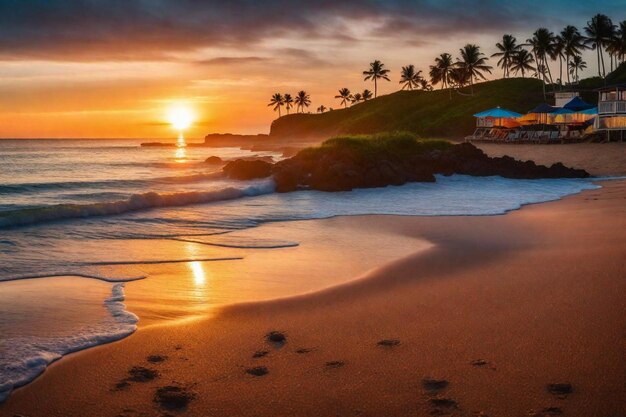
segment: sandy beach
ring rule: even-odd
[[[331,225],[340,233],[354,229],[384,229],[404,239],[408,236],[428,240],[434,246],[377,268],[344,284],[301,296],[225,307],[210,317],[141,329],[129,338],[72,355],[55,364],[33,383],[16,391],[0,408],[1,416],[72,416],[79,410],[81,416],[222,415],[256,416],[273,415],[317,416],[321,415],[398,416],[416,415],[511,416],[543,415],[594,416],[621,416],[626,415],[624,377],[625,266],[624,262],[626,181],[603,181],[603,188],[568,197],[561,201],[529,206],[502,216],[464,217],[412,217],[378,216],[342,217],[308,222]],[[265,336],[274,330],[286,336],[284,344],[268,341]]]

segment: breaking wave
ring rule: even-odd
[[[164,193],[150,192],[139,194],[134,194],[125,200],[87,204],[64,204],[35,208],[30,208],[0,212],[0,228],[29,225],[45,222],[60,220],[114,215],[160,207],[175,207],[229,200],[245,197],[273,193],[275,186],[272,180],[242,188],[230,187],[213,191],[198,191],[174,193]]]

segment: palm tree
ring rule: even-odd
[[[363,101],[366,101],[372,98],[372,93],[370,90],[367,89],[363,90],[363,91],[361,95]]]
[[[501,42],[497,43],[496,46],[500,52],[495,53],[490,57],[500,57],[497,65],[503,69],[503,77],[505,78],[509,77],[509,73],[513,57],[521,48],[521,45],[518,45],[516,39],[513,35],[509,34],[504,34]]]
[[[292,94],[286,93],[283,97],[283,101],[288,115],[289,113],[289,111],[293,106],[294,101],[291,95]]]
[[[376,60],[370,63],[370,67],[367,71],[363,71],[363,75],[365,76],[364,81],[373,80],[375,85],[374,97],[377,97],[377,80],[382,79],[390,81],[388,76],[389,70],[384,68],[384,64],[378,60]]]
[[[471,88],[471,93],[473,96],[473,89],[474,79],[486,79],[482,72],[492,73],[491,72],[492,67],[486,64],[487,60],[488,60],[480,50],[480,46],[473,44],[466,44],[460,51],[461,55],[461,59],[457,59],[457,66],[466,72]]]
[[[277,111],[279,112],[279,117],[281,117],[281,107],[285,104],[284,101],[284,97],[279,93],[275,93],[272,97],[268,106],[274,106],[272,110]]]
[[[439,57],[435,58],[435,65],[430,66],[429,74],[431,79],[431,83],[434,84],[440,83],[442,89],[448,87],[451,83],[451,74],[454,69],[454,64],[452,60],[452,56],[447,53],[442,53]],[[451,100],[451,91],[450,89],[449,94]]]
[[[304,112],[304,107],[308,107],[311,103],[310,97],[304,90],[298,92],[294,102],[296,103],[298,110]]]
[[[338,95],[335,96],[335,98],[341,99],[341,104],[343,104],[345,109],[346,108],[348,103],[351,102],[352,96],[350,90],[347,88],[343,88],[338,91]]]
[[[618,60],[618,62],[623,62],[626,58],[626,20],[621,22],[620,21],[616,36],[616,57]]]
[[[565,53],[564,48],[565,50],[565,40],[559,35],[555,35],[554,39],[551,58],[556,59],[558,56],[559,62],[559,75],[558,82],[562,90],[563,79],[562,75],[563,65],[563,60]]]
[[[535,61],[531,53],[525,49],[520,49],[512,58],[510,70],[514,71],[516,76],[520,71],[524,78],[527,71],[534,71],[535,67],[532,65]]]
[[[460,67],[454,67],[450,72],[449,76],[449,80],[450,86],[454,86],[460,88],[466,85],[470,82],[469,79],[469,74],[464,68]]]
[[[614,30],[614,26],[610,18],[603,14],[596,14],[587,24],[584,30],[587,36],[585,39],[585,44],[593,50],[596,49],[598,64],[598,75],[602,77],[606,76],[603,54],[603,50],[605,46],[609,41],[611,35]]]
[[[579,80],[579,78],[578,72],[583,70],[587,68],[587,64],[582,58],[580,55],[575,55],[569,63],[569,69],[570,73],[574,76],[574,80],[577,84]]]
[[[414,65],[410,65],[402,67],[401,76],[399,83],[402,84],[402,91],[406,88],[409,90],[417,89],[422,78],[421,73],[422,72],[418,70],[416,73]]]
[[[320,113],[324,113],[326,111],[326,107],[324,105],[320,105],[317,109],[317,112]]]
[[[527,40],[527,44],[532,47],[532,51],[538,66],[543,64],[546,70],[542,76],[545,84],[546,79],[545,74],[547,74],[551,84],[552,83],[552,79],[547,57],[557,57],[554,53],[555,36],[551,31],[546,28],[539,28],[533,33],[533,37]]]
[[[584,39],[576,27],[568,24],[560,33],[560,37],[563,42],[563,50],[565,57],[565,61],[569,66],[570,58],[574,56],[579,55],[584,47],[583,41]],[[571,72],[567,71],[568,83],[570,83],[570,73]]]
[[[363,99],[361,94],[359,93],[355,93],[352,97],[351,102],[354,104],[361,102]]]
[[[424,78],[421,78],[419,81],[420,86],[422,90],[427,91],[432,91],[433,89],[432,85]]]

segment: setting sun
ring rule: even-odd
[[[175,129],[180,131],[185,129],[189,127],[193,121],[194,117],[193,113],[191,109],[183,105],[175,105],[169,109],[168,114],[168,120]]]

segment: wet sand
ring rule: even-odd
[[[624,334],[626,319],[626,262],[626,181],[603,182],[604,188],[585,192],[557,202],[528,206],[503,216],[465,217],[429,217],[362,216],[310,221],[316,223],[332,222],[338,233],[375,227],[403,237],[426,239],[436,245],[387,264],[349,282],[307,295],[224,307],[212,317],[141,329],[128,339],[71,355],[49,368],[41,378],[14,393],[0,408],[0,416],[104,416],[227,415],[248,416],[291,415],[384,416],[431,415],[487,416],[626,416],[624,377],[626,373]]]

